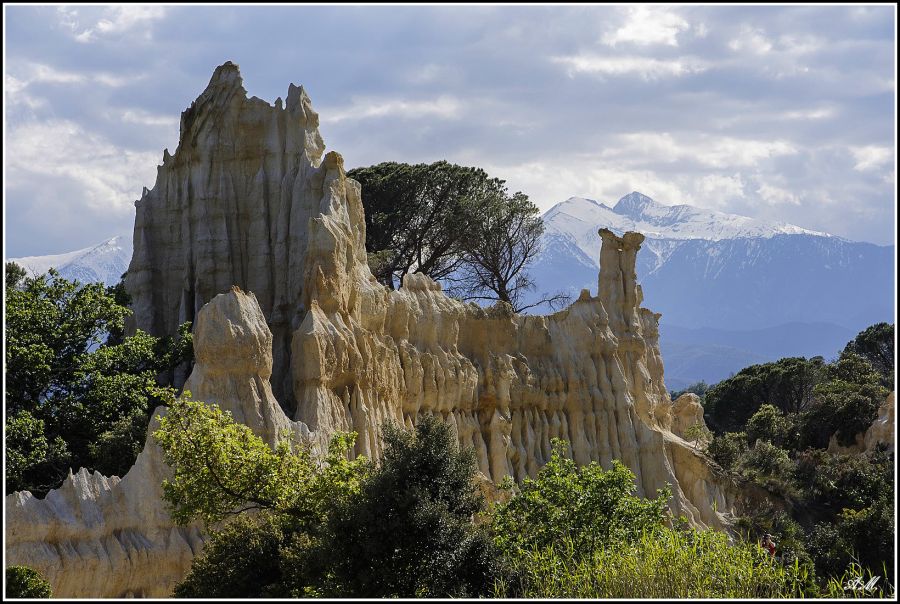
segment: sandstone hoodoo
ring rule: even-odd
[[[643,236],[602,230],[598,295],[585,291],[570,307],[549,316],[519,316],[502,304],[488,309],[451,299],[427,276],[409,273],[398,291],[389,291],[374,279],[366,262],[364,217],[359,185],[345,176],[341,155],[325,152],[317,117],[303,88],[291,86],[285,103],[246,97],[237,66],[227,63],[217,68],[206,90],[181,117],[181,140],[173,156],[165,152],[155,186],[137,202],[133,257],[126,284],[132,296],[136,326],[158,335],[169,334],[181,321],[194,320],[196,364],[185,385],[195,399],[221,405],[271,442],[282,429],[323,444],[335,430],[357,430],[356,454],[378,455],[382,423],[391,421],[411,426],[428,414],[450,423],[461,445],[475,448],[482,474],[494,481],[531,476],[549,459],[551,437],[566,438],[577,463],[623,461],[637,476],[639,494],[652,495],[667,483],[672,484],[671,508],[698,526],[724,527],[735,501],[698,452],[680,436],[687,411],[674,407],[665,387],[658,343],[658,315],[644,308],[634,266]],[[7,497],[7,564],[27,564],[43,572],[59,596],[167,596],[204,540],[199,527],[175,527],[160,500],[160,483],[168,471],[150,438],[135,467],[120,480],[80,471],[40,502],[26,492]]]

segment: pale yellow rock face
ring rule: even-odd
[[[704,427],[706,426],[703,414],[704,413],[699,396],[693,393],[685,393],[680,396],[673,402],[671,410],[671,432],[685,439],[688,428],[696,424],[700,424]]]
[[[866,451],[872,451],[878,443],[885,443],[889,452],[893,452],[895,447],[895,393],[891,392],[879,409],[879,415],[866,432],[864,438],[864,442]]]
[[[174,156],[165,155],[155,187],[136,204],[135,251],[126,284],[134,299],[137,326],[158,334],[171,333],[182,320],[195,320],[196,364],[185,385],[194,399],[219,404],[270,442],[285,432],[324,444],[335,430],[357,430],[356,454],[378,457],[383,423],[393,422],[410,427],[426,415],[437,415],[451,426],[461,446],[475,448],[484,492],[494,494],[485,481],[534,476],[549,457],[551,438],[564,438],[577,463],[622,461],[636,474],[638,493],[654,497],[656,489],[672,484],[671,508],[698,526],[725,527],[736,498],[714,476],[705,459],[682,439],[684,424],[698,414],[692,404],[672,404],[664,384],[658,341],[659,315],[643,308],[634,262],[644,236],[603,231],[597,297],[586,291],[569,307],[550,316],[518,316],[502,305],[487,309],[449,299],[427,275],[407,274],[400,289],[392,292],[377,283],[366,264],[365,227],[359,184],[345,177],[341,155],[324,152],[315,115],[303,90],[292,86],[285,106],[246,97],[235,65],[217,68],[208,88],[182,117],[182,139]],[[81,472],[41,502],[24,492],[7,496],[7,564],[29,564],[49,577],[57,596],[165,596],[186,570],[203,540],[198,527],[174,527],[160,499],[160,483],[167,474],[158,448],[150,438],[135,467],[121,480]],[[288,419],[278,401],[294,411]]]

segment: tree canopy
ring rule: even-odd
[[[182,325],[176,338],[156,338],[140,331],[125,339],[124,320],[132,311],[116,302],[113,293],[101,283],[82,284],[61,278],[53,268],[45,275],[25,277],[8,263],[6,299],[6,379],[7,493],[28,488],[38,497],[60,484],[70,469],[84,467],[111,475],[123,475],[133,463],[143,444],[150,414],[163,392],[157,374],[192,356],[190,323]]]
[[[393,289],[407,273],[415,271],[427,274],[433,279],[444,282],[450,294],[468,300],[506,302],[517,312],[532,307],[523,305],[522,294],[535,287],[526,270],[539,252],[543,225],[538,208],[521,192],[510,195],[503,180],[489,177],[484,170],[440,161],[432,164],[408,164],[388,162],[348,171],[348,176],[360,182],[366,219],[366,244],[371,269],[380,282]],[[568,298],[558,295],[546,296],[536,305],[546,301],[554,305],[562,304]]]
[[[315,456],[310,446],[282,439],[272,448],[216,406],[180,399],[172,401],[155,434],[174,473],[164,484],[164,495],[176,520],[185,524],[198,517],[210,523],[237,517],[216,531],[175,594],[187,597],[296,597],[305,595],[366,597],[485,595],[491,583],[490,539],[470,521],[483,505],[473,483],[474,463],[471,452],[458,453],[448,426],[425,419],[413,433],[392,427],[386,430],[384,453],[377,468],[365,458],[347,459],[355,434],[336,434],[324,459]],[[253,509],[261,512],[252,518],[243,512]]]

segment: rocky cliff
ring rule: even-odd
[[[461,445],[475,447],[481,472],[490,479],[532,477],[549,457],[551,437],[566,438],[577,463],[622,461],[636,473],[639,493],[649,495],[668,483],[674,488],[670,507],[698,526],[723,526],[735,501],[704,460],[678,433],[690,411],[674,407],[665,388],[658,342],[658,315],[644,308],[634,266],[643,236],[603,231],[597,297],[585,289],[571,306],[550,316],[518,316],[502,305],[487,309],[448,298],[427,275],[409,274],[398,291],[390,291],[376,282],[366,263],[364,219],[358,184],[345,176],[340,154],[325,154],[316,116],[302,88],[290,87],[286,104],[247,99],[236,65],[219,66],[206,90],[182,116],[181,141],[174,155],[165,153],[155,186],[137,202],[133,258],[126,285],[133,296],[136,326],[158,334],[172,333],[180,321],[195,320],[196,364],[184,387],[197,399],[221,405],[270,441],[284,427],[322,443],[337,429],[359,432],[355,454],[378,455],[382,423],[389,420],[410,426],[426,415],[438,415],[452,426]],[[174,527],[158,496],[165,471],[157,446],[150,439],[136,465],[122,480],[79,472],[40,502],[25,492],[7,496],[7,562],[29,564],[48,576],[58,596],[167,595],[203,541],[198,527]]]

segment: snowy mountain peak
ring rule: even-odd
[[[635,191],[620,199],[613,208],[613,211],[621,215],[627,216],[633,219],[638,219],[649,209],[656,209],[666,207],[656,203],[652,198]]]
[[[132,237],[124,235],[118,235],[96,245],[67,253],[54,255],[13,258],[7,259],[22,266],[29,274],[38,275],[45,273],[52,267],[56,268],[62,277],[72,280],[76,279],[83,283],[101,281],[110,286],[118,283],[123,273],[127,270],[132,254]]]
[[[650,238],[683,240],[688,239],[699,239],[715,241],[745,237],[756,238],[770,238],[776,235],[786,234],[809,235],[824,237],[834,237],[829,234],[810,230],[786,223],[772,222],[686,205],[666,206],[638,192],[633,192],[619,200],[613,208],[593,200],[579,197],[573,197],[555,206],[544,214],[544,221],[550,231],[562,231],[575,235],[580,240],[582,234],[575,232],[584,229],[592,247],[597,246],[596,229],[604,226],[616,232],[637,231]],[[575,227],[576,223],[582,225],[581,229]]]

